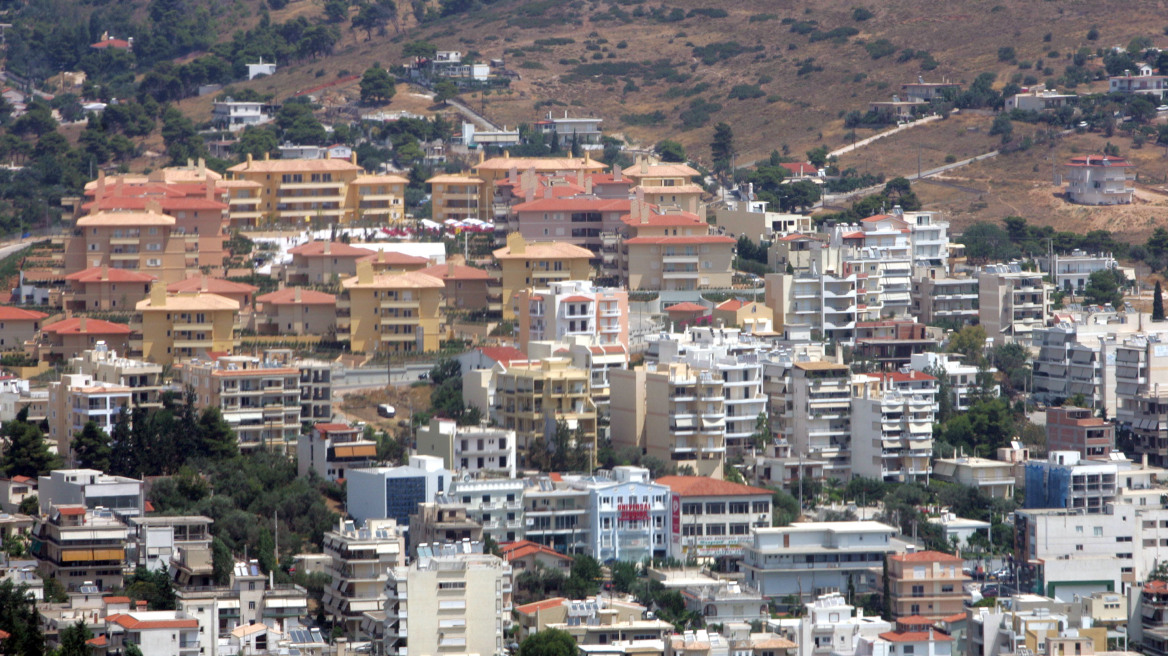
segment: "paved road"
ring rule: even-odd
[[[25,241],[12,243],[10,242],[0,246],[0,260],[12,254],[29,247],[36,240],[30,239]]]
[[[911,174],[902,176],[909,180],[921,180],[986,159],[995,157],[999,155],[999,151],[996,150],[953,163],[922,171],[918,174]],[[825,194],[822,203],[828,205],[858,197],[878,193],[884,188],[883,184],[839,194]]]
[[[346,369],[343,378],[336,381],[333,386],[334,391],[351,392],[360,390],[381,388],[387,386],[387,373],[385,367],[364,367],[353,369]],[[397,365],[392,368],[390,381],[394,385],[408,385],[419,380],[421,375],[428,373],[435,364],[431,362],[419,362],[405,365]]]

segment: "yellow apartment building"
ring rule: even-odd
[[[729,236],[710,234],[710,226],[702,217],[689,212],[663,209],[640,200],[632,202],[630,214],[622,218],[625,237],[619,246],[619,273],[630,291],[647,290],[691,290],[707,288],[730,288],[733,280],[733,249],[736,241]]]
[[[324,336],[335,332],[337,317],[335,295],[297,287],[289,287],[257,297],[257,331],[263,334],[283,334]]]
[[[406,179],[391,175],[369,175],[356,162],[356,155],[352,159],[284,160],[255,160],[249,155],[246,161],[228,169],[227,187],[234,197],[235,192],[244,192],[245,196],[234,204],[229,201],[229,213],[236,208],[247,208],[248,217],[259,211],[258,224],[269,223],[323,226],[363,219],[401,220]],[[260,185],[253,204],[252,192],[256,191],[255,187],[234,187],[232,182],[244,181]]]
[[[335,275],[342,278],[356,275],[357,261],[375,255],[372,250],[351,246],[342,242],[312,241],[288,250],[293,259],[284,268],[284,280],[290,284],[317,283],[330,283]]]
[[[229,224],[231,228],[259,225],[264,215],[260,210],[261,198],[264,187],[259,182],[244,179],[222,180],[217,183],[217,188],[223,189],[228,207]]]
[[[481,220],[489,220],[492,215],[485,182],[480,178],[463,174],[445,174],[432,177],[426,181],[431,191],[433,220],[441,223],[449,219],[460,220],[471,218]]]
[[[499,420],[503,428],[516,431],[517,445],[525,462],[530,443],[538,437],[550,438],[554,433],[558,421],[563,419],[574,435],[578,428],[582,430],[589,447],[595,455],[597,432],[597,409],[591,397],[591,375],[588,370],[572,366],[572,359],[553,357],[536,362],[514,363],[496,377],[496,402]]]
[[[337,326],[338,338],[349,339],[351,351],[369,354],[435,351],[439,348],[442,325],[442,299],[445,286],[442,280],[417,272],[375,274],[369,262],[360,262],[355,276],[342,282],[342,296],[337,302],[338,315]]]
[[[702,201],[703,187],[693,182],[694,177],[701,173],[683,163],[652,163],[642,156],[634,165],[622,171],[623,175],[634,181],[635,185],[633,189],[645,201],[661,207],[669,207],[704,216],[706,207]]]
[[[131,341],[131,346],[140,352],[142,359],[164,365],[197,357],[205,357],[210,352],[231,353],[239,346],[236,325],[240,305],[237,301],[209,293],[187,293],[168,295],[163,285],[155,284],[148,298],[137,303],[138,318],[136,327],[140,338]]]
[[[568,280],[588,280],[592,278],[593,272],[590,262],[595,256],[590,250],[564,242],[550,242],[528,243],[520,233],[509,233],[506,247],[495,250],[493,254],[502,271],[502,307],[504,320],[514,320],[516,316],[516,306],[519,290],[531,288],[548,288],[550,283]]]
[[[176,282],[199,269],[197,235],[181,234],[175,230],[175,218],[155,211],[126,211],[122,212],[97,212],[78,219],[71,235],[65,239],[64,272],[67,275],[96,267],[108,266],[112,269],[123,269],[149,273],[165,283]]]

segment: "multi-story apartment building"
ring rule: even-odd
[[[852,475],[897,482],[926,482],[932,472],[931,463],[933,452],[933,426],[936,410],[936,378],[912,369],[908,371],[882,374],[859,387],[860,394],[852,399],[851,411],[852,439]]]
[[[323,594],[321,604],[325,613],[343,625],[349,635],[357,634],[363,613],[384,611],[386,581],[389,571],[406,563],[406,541],[393,519],[368,520],[360,529],[353,521],[339,520],[337,529],[324,533],[323,551],[331,560],[325,568],[331,579]]]
[[[452,473],[444,467],[441,458],[424,455],[410,455],[408,465],[393,467],[377,467],[362,469],[350,469],[346,476],[346,494],[349,513],[357,522],[389,518],[396,521],[398,526],[408,529],[410,518],[419,504],[433,501],[441,494],[450,489]]]
[[[69,274],[65,278],[67,287],[62,293],[62,308],[67,311],[76,312],[117,311],[132,307],[136,303],[149,295],[152,284],[158,279],[156,275],[136,270],[112,268],[106,263]]]
[[[1131,204],[1134,192],[1133,184],[1136,178],[1132,163],[1123,158],[1103,155],[1087,155],[1072,158],[1066,165],[1065,175],[1068,183],[1067,192],[1068,199],[1075,203],[1091,205]]]
[[[770,527],[772,518],[771,507],[773,493],[769,490],[700,476],[667,476],[657,479],[657,483],[671,488],[674,506],[679,504],[673,518],[675,525],[671,535],[670,556],[683,561],[699,558],[716,558],[726,556],[741,556],[745,545],[751,543],[750,533],[752,529]]]
[[[427,179],[426,184],[430,186],[431,191],[433,220],[440,222],[451,220],[460,221],[468,219],[483,220],[491,219],[491,205],[488,197],[484,203],[484,196],[489,186],[480,178],[464,174],[441,174]]]
[[[128,644],[133,644],[144,653],[161,656],[200,656],[208,646],[200,639],[200,629],[198,620],[180,611],[137,611],[113,613],[105,617],[97,639],[102,654],[124,654]]]
[[[517,309],[520,291],[526,289],[548,289],[553,282],[573,280],[589,280],[593,276],[590,262],[595,255],[585,248],[562,242],[528,243],[520,233],[509,233],[506,247],[495,250],[493,254],[501,269],[502,307],[504,320],[518,320],[519,316]]]
[[[499,544],[525,540],[526,524],[524,520],[524,500],[525,484],[522,480],[485,478],[453,481],[448,492],[438,496],[439,503],[461,503],[467,510],[467,517],[479,523],[483,529],[483,534],[492,538]]]
[[[237,320],[240,307],[238,302],[215,294],[202,293],[169,295],[161,284],[155,283],[149,297],[136,304],[138,318],[132,328],[136,327],[141,339],[131,339],[131,348],[137,350],[145,360],[163,365],[207,356],[209,352],[231,353],[238,345]]]
[[[3,331],[4,336],[0,338],[0,351],[10,351],[23,349],[26,342],[32,341],[40,330],[42,321],[50,315],[42,312],[27,310],[20,308],[4,306],[0,306],[0,331]]]
[[[590,495],[587,486],[574,484],[562,480],[554,481],[549,477],[524,479],[525,487],[522,499],[526,529],[526,539],[536,543],[551,547],[562,553],[574,553],[583,551],[589,544],[588,536],[591,530],[589,509]]]
[[[1049,257],[1039,261],[1042,269],[1051,276],[1055,288],[1069,292],[1081,294],[1086,286],[1091,274],[1100,271],[1105,271],[1118,268],[1118,263],[1111,253],[1090,254],[1084,251],[1077,249],[1068,254],[1052,253]]]
[[[326,423],[316,423],[311,432],[300,436],[297,442],[298,476],[306,476],[312,470],[323,479],[333,482],[345,478],[347,470],[372,467],[376,462],[377,454],[377,443],[362,439],[362,429],[346,424]]]
[[[490,275],[486,270],[461,263],[461,257],[449,256],[446,263],[420,269],[420,273],[428,275],[443,281],[446,286],[443,294],[445,310],[470,311],[492,309],[489,290],[491,281]]]
[[[1152,66],[1141,63],[1138,67],[1138,75],[1133,75],[1131,70],[1124,70],[1123,75],[1109,76],[1109,93],[1139,94],[1152,96],[1154,100],[1162,99],[1168,88],[1168,76],[1156,74]]]
[[[131,407],[132,389],[123,385],[97,381],[92,376],[84,374],[63,374],[60,381],[49,385],[48,413],[49,439],[56,443],[58,452],[72,463],[73,457],[71,446],[75,435],[91,421],[108,434],[113,428],[122,409]]]
[[[939,620],[963,611],[965,599],[963,584],[970,579],[962,571],[964,560],[958,556],[935,551],[920,551],[887,556],[889,589],[890,597],[889,609],[894,618],[923,617],[929,620]]]
[[[120,476],[109,475],[93,469],[63,469],[51,471],[48,475],[38,477],[37,485],[38,499],[41,514],[49,514],[54,506],[81,506],[92,512],[100,508],[112,512],[114,516],[125,521],[142,515],[146,509],[143,484],[141,480]]]
[[[865,590],[875,589],[879,572],[886,556],[907,551],[906,544],[892,537],[897,532],[893,527],[874,521],[851,521],[847,522],[806,522],[780,528],[762,528],[753,530],[751,543],[746,546],[741,567],[747,583],[758,588],[765,597],[779,598],[794,594],[808,600],[820,595],[852,589],[859,593]]]
[[[1083,459],[1077,451],[1057,451],[1051,450],[1045,461],[1031,460],[1025,464],[1026,493],[1024,508],[1065,508],[1087,513],[1104,513],[1110,504],[1114,504],[1119,490],[1117,462],[1106,459],[1097,460]]]
[[[948,222],[942,221],[937,212],[915,212],[903,213],[899,207],[893,209],[907,224],[911,238],[913,267],[936,267],[942,270],[947,269],[949,252]]]
[[[933,352],[912,354],[909,364],[911,370],[929,374],[941,374],[946,376],[950,392],[950,402],[955,411],[967,411],[983,389],[982,378],[992,383],[996,368],[991,367],[983,372],[975,366],[962,363],[958,357],[948,354]],[[990,384],[987,389],[992,396],[998,396],[999,385]]]
[[[630,179],[635,185],[632,190],[637,196],[658,207],[676,209],[701,216],[705,216],[705,204],[701,201],[704,189],[694,181],[702,174],[684,163],[664,163],[652,161],[642,155],[634,165],[622,171],[622,175]]]
[[[300,388],[301,422],[329,422],[332,418],[332,390],[333,376],[335,363],[319,360],[297,360],[296,365],[300,372]],[[278,351],[273,350],[268,352],[274,355],[279,355]],[[288,353],[289,360],[292,355]]]
[[[831,592],[815,596],[803,605],[804,613],[797,626],[797,656],[828,656],[837,650],[850,650],[863,638],[872,639],[892,629],[892,624],[876,616],[866,616],[863,608],[848,604],[845,597],[840,592]]]
[[[512,363],[505,372],[495,376],[495,400],[499,422],[503,428],[515,432],[521,459],[525,458],[532,441],[541,437],[550,444],[560,421],[564,422],[573,435],[582,434],[586,447],[595,455],[597,432],[597,408],[591,397],[591,376],[589,371],[571,366],[571,361],[566,358],[552,357],[536,362]]]
[[[87,350],[96,348],[98,343],[104,343],[109,349],[122,353],[130,352],[132,331],[129,325],[81,316],[61,320],[42,327],[39,341],[35,342],[34,350],[37,357],[41,360],[52,362],[66,362]]]
[[[629,213],[631,201],[627,198],[619,199],[602,198],[586,195],[570,197],[554,197],[553,187],[546,186],[543,198],[536,198],[510,206],[514,227],[530,243],[542,241],[559,241],[586,248],[595,253],[600,251],[603,243],[601,236],[606,233],[614,233],[623,227],[621,217]]]
[[[258,303],[256,325],[259,332],[267,334],[302,335],[322,336],[336,333],[337,313],[336,295],[298,287],[292,287],[261,295],[255,299]]]
[[[112,511],[102,508],[90,510],[78,504],[50,508],[35,524],[32,532],[33,544],[32,554],[37,558],[42,578],[54,578],[69,591],[77,590],[84,584],[93,584],[100,590],[120,589],[123,585],[123,571],[125,559],[125,547],[129,529]]]
[[[90,376],[96,382],[128,387],[131,391],[130,408],[161,408],[162,375],[164,370],[161,365],[118,356],[116,352],[110,349],[102,342],[98,342],[93,349],[87,350],[69,361],[70,366],[79,374]]]
[[[374,251],[340,242],[324,241],[311,241],[288,250],[292,260],[283,268],[284,280],[289,284],[324,284],[356,275],[357,262],[367,259],[374,255]],[[420,261],[416,266],[419,268],[425,265]]]
[[[636,369],[610,371],[611,397],[611,439],[615,446],[636,448],[645,454],[672,464],[680,469],[687,468],[697,475],[721,479],[726,456],[726,384],[721,377],[684,362],[666,364],[646,364]]]
[[[985,327],[987,335],[997,345],[1014,342],[1030,345],[1033,331],[1046,325],[1050,309],[1048,289],[1040,273],[1023,271],[1017,264],[997,264],[986,266],[979,274],[979,322]]]
[[[76,221],[72,234],[66,238],[63,260],[66,275],[97,267],[107,266],[113,269],[125,269],[148,273],[165,283],[176,282],[199,270],[198,236],[184,234],[177,230],[175,218],[157,211],[99,212],[82,217]]]
[[[518,295],[518,308],[519,348],[526,351],[531,341],[564,340],[579,337],[599,346],[619,344],[627,348],[629,327],[628,293],[625,289],[596,287],[588,279],[554,282],[546,289],[522,289]]]
[[[924,324],[931,324],[937,322],[953,322],[957,324],[975,323],[979,317],[978,301],[979,295],[978,281],[974,278],[962,277],[914,277],[911,290],[912,309],[911,314]]]
[[[532,176],[560,176],[579,180],[583,177],[591,177],[602,172],[606,168],[605,164],[591,159],[591,153],[587,150],[582,158],[566,157],[511,157],[505,152],[504,156],[486,159],[480,154],[480,161],[471,168],[471,175],[484,182],[479,188],[478,206],[482,208],[485,215],[473,217],[490,221],[492,210],[496,217],[500,212],[507,213],[503,191],[504,183],[515,178],[517,174],[530,172]],[[439,221],[437,211],[434,219]]]
[[[630,290],[693,290],[707,288],[727,288],[731,286],[733,271],[732,262],[735,239],[724,235],[711,234],[709,224],[696,214],[680,211],[665,211],[642,200],[632,202],[630,214],[622,218],[624,239],[619,242],[619,277]]]
[[[601,562],[615,561],[641,562],[648,558],[663,558],[670,553],[670,537],[674,534],[671,526],[672,510],[670,502],[671,492],[668,486],[652,482],[647,469],[637,467],[622,466],[613,468],[610,481],[588,484],[589,495],[588,511],[591,530],[588,535],[588,553]]]
[[[477,654],[497,654],[505,651],[505,632],[511,625],[512,567],[496,556],[482,553],[482,543],[463,542],[421,547],[417,558],[408,566],[396,567],[389,571],[385,586],[384,653],[395,656],[415,656],[446,653]]]
[[[213,361],[198,360],[185,363],[180,370],[180,377],[184,384],[194,388],[196,408],[216,407],[235,432],[241,450],[269,449],[279,452],[286,452],[296,441],[301,429],[301,408],[300,371],[295,366],[249,356],[226,356]]]
[[[1168,349],[1161,334],[1132,336],[1116,347],[1115,385],[1117,402],[1116,421],[1132,432],[1134,439],[1133,447],[1136,455],[1146,455],[1152,464],[1163,467],[1168,464]]]
[[[773,312],[776,331],[788,326],[805,327],[822,340],[845,342],[852,341],[857,318],[861,316],[859,309],[861,288],[866,296],[868,287],[862,287],[857,275],[848,268],[840,276],[830,272],[821,272],[813,267],[807,271],[790,274],[766,274],[765,279],[765,294],[766,304]]]
[[[194,515],[182,516],[151,516],[141,515],[129,518],[131,533],[127,553],[127,562],[133,567],[144,566],[153,571],[169,571],[172,558],[178,558],[183,550],[210,550],[212,541],[210,530],[213,520],[207,517]]]
[[[419,272],[409,272],[389,274],[375,274],[367,261],[357,265],[357,275],[342,282],[343,292],[337,306],[342,316],[338,321],[338,336],[350,341],[351,350],[368,354],[438,351],[442,319],[442,296],[446,284],[441,280]],[[342,315],[347,311],[348,317]]]
[[[975,489],[988,497],[1002,499],[1013,499],[1016,482],[1013,463],[984,458],[961,455],[949,458],[936,458],[933,463],[933,475],[937,480],[956,483]]]
[[[466,508],[459,503],[426,502],[418,505],[416,510],[410,517],[408,536],[409,540],[409,553],[417,554],[419,546],[437,543],[481,542],[483,538],[483,527],[476,521],[468,517]]]
[[[408,181],[397,175],[368,175],[356,162],[355,154],[350,160],[336,159],[305,160],[301,159],[255,160],[249,156],[246,161],[227,169],[228,180],[252,182],[260,185],[254,206],[260,217],[255,222],[326,226],[335,223],[375,220],[382,223],[401,220],[404,188]]]
[[[429,455],[441,458],[446,469],[474,475],[480,475],[490,472],[501,473],[512,479],[516,474],[517,458],[516,447],[517,439],[514,431],[496,428],[469,426],[458,426],[456,421],[434,417],[427,426],[419,426],[415,432],[416,452],[421,455]]]
[[[771,428],[777,438],[790,444],[795,452],[803,454],[810,459],[824,461],[824,475],[846,480],[852,477],[852,414],[851,401],[853,397],[852,376],[847,366],[823,361],[800,361],[791,366],[785,393],[771,395]]]
[[[1047,448],[1051,451],[1076,451],[1084,458],[1107,458],[1115,447],[1115,428],[1114,424],[1100,417],[1095,416],[1090,409],[1071,407],[1047,408],[1045,425],[1047,438]]]

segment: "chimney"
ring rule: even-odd
[[[166,286],[161,282],[156,282],[151,286],[150,299],[150,304],[152,308],[165,307],[166,303]]]
[[[505,159],[509,159],[510,158],[509,151],[510,150],[504,150],[503,155]]]
[[[524,189],[524,195],[526,202],[530,202],[534,200],[535,196],[535,191],[534,187],[528,187]]]
[[[644,156],[640,156],[638,159],[640,170],[641,175],[648,175],[648,163]]]
[[[371,284],[373,281],[373,272],[372,263],[368,261],[362,261],[357,263],[356,270],[357,278],[359,284]]]
[[[324,243],[323,250],[323,254],[327,255],[331,253],[331,241],[325,241]]]
[[[95,200],[100,202],[103,198],[105,187],[105,176],[104,171],[99,169],[98,174],[95,192]]]
[[[452,277],[455,272],[455,262],[453,258],[447,260],[447,276]]]
[[[216,188],[213,179],[207,179],[205,183],[206,195],[206,199],[211,201],[215,201],[216,192]]]
[[[264,154],[264,159],[265,161],[269,161],[270,159],[270,153],[266,152]]]
[[[350,157],[350,161],[353,165],[357,165],[357,156],[356,151],[352,152]]]
[[[483,164],[485,160],[485,156],[484,152],[481,148],[478,152],[478,164]]]
[[[545,186],[543,192],[543,199],[550,199],[553,197],[552,188],[549,183],[549,185]]]
[[[146,212],[151,213],[161,213],[162,210],[160,202],[156,199],[149,199],[145,204],[145,208]]]
[[[584,186],[585,190],[585,194],[590,195],[593,193],[593,187],[592,178],[590,177],[585,180]]]
[[[518,172],[516,167],[511,167],[508,172],[508,178],[509,182],[513,185],[517,183],[518,179]]]
[[[302,301],[302,291],[300,287],[296,287],[294,290],[294,302],[299,303]]]
[[[640,204],[641,223],[648,223],[650,212],[649,210],[650,208],[648,203],[642,200]]]
[[[200,157],[197,161],[197,166],[199,177],[201,178],[205,177],[206,167],[204,158]]]
[[[577,170],[577,185],[581,187],[585,187],[585,174],[583,169]]]
[[[136,607],[138,611],[145,611],[147,608],[147,601],[143,600],[137,600],[136,603]]]
[[[521,233],[517,232],[511,232],[507,238],[507,245],[509,252],[513,255],[521,255],[525,254],[526,242]]]
[[[87,324],[87,317],[83,316],[79,318],[79,330],[82,334],[86,332]]]
[[[109,281],[109,268],[108,264],[103,264],[101,271],[101,280],[105,281]]]
[[[614,182],[623,182],[622,169],[619,163],[613,165],[613,178]]]
[[[246,156],[246,162],[247,166],[244,168],[250,169],[250,167],[253,161],[253,157],[252,153],[248,152]]]

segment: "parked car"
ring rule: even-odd
[[[396,416],[396,410],[394,406],[389,404],[379,404],[378,407],[378,415],[385,418],[392,418]]]

